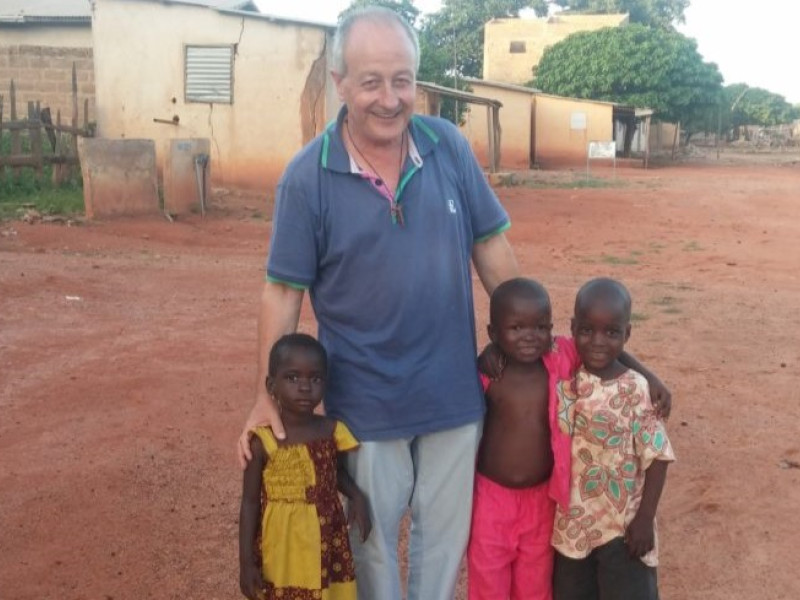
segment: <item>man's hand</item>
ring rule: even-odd
[[[268,361],[271,348],[282,335],[296,331],[303,299],[304,291],[283,284],[266,281],[262,291],[258,323],[258,355],[256,385],[256,400],[237,444],[237,453],[240,466],[244,469],[247,463],[252,457],[249,446],[251,430],[258,425],[270,426],[276,438],[280,440],[285,438],[285,432],[277,405],[267,392],[265,382],[268,371]]]
[[[671,411],[672,398],[670,390],[652,373],[647,376],[650,392],[651,400],[659,418],[666,420],[669,416]]]
[[[367,500],[363,493],[359,492],[348,500],[347,519],[348,527],[352,526],[354,522],[359,530],[361,543],[365,542],[369,535],[372,527]]]
[[[237,452],[240,467],[244,470],[252,457],[250,449],[250,438],[252,434],[252,430],[257,426],[270,426],[277,440],[281,440],[285,438],[285,431],[280,416],[279,410],[275,403],[265,390],[264,392],[259,394],[247,420],[243,431],[238,441]]]

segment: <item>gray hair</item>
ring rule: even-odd
[[[394,24],[399,26],[405,33],[412,44],[414,52],[414,69],[416,74],[419,67],[420,57],[419,40],[416,32],[410,24],[397,13],[387,8],[378,6],[369,6],[354,11],[347,15],[339,24],[334,35],[332,53],[332,70],[342,75],[346,74],[346,64],[344,58],[344,51],[351,30],[354,24],[362,20],[366,20],[376,24]]]

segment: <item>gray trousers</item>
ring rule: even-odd
[[[554,568],[553,595],[555,600],[658,600],[657,573],[655,568],[649,567],[637,558],[631,558],[623,538],[615,539],[593,550],[586,558],[578,559],[568,558],[556,552]]]
[[[410,507],[411,525],[408,558],[408,600],[452,600],[470,528],[475,457],[483,423],[479,422],[456,428],[405,439],[362,443],[357,451],[348,453],[348,471],[369,500],[373,529],[367,541],[362,544],[358,538],[358,528],[351,529],[351,544],[354,557],[359,600],[400,600],[402,596],[397,551],[401,520]]]

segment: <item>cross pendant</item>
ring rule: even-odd
[[[395,222],[399,223],[400,226],[404,226],[404,218],[403,213],[402,206],[393,201],[391,208],[391,213],[392,217]]]

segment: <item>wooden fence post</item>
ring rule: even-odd
[[[57,124],[53,124],[49,107],[42,108],[40,101],[27,101],[27,116],[23,115],[18,120],[16,101],[16,87],[14,81],[10,81],[10,112],[6,107],[9,105],[4,95],[0,95],[0,137],[8,130],[10,139],[10,154],[4,152],[0,148],[0,173],[18,180],[24,168],[34,168],[38,177],[42,178],[45,165],[53,165],[53,184],[57,186],[65,180],[79,162],[77,150],[77,136],[92,136],[88,121],[88,99],[84,104],[83,126],[79,127],[79,105],[77,95],[77,79],[75,66],[73,63],[72,80],[72,125],[62,125],[60,111],[57,114]],[[46,153],[44,147],[44,135],[48,136],[49,146]],[[12,119],[7,119],[9,111]],[[71,138],[65,138],[67,133]]]
[[[14,128],[10,128],[11,134],[11,155],[21,155],[21,144],[19,134],[19,130]],[[16,102],[16,93],[14,81],[12,78],[10,85],[10,120],[13,124],[17,119]],[[18,177],[20,173],[20,167],[13,167],[13,173]]]
[[[37,175],[41,177],[43,169],[42,143],[41,132],[41,122],[39,118],[39,113],[38,108],[33,101],[28,101],[28,124],[29,140],[31,148],[31,152],[35,165]]]
[[[76,66],[73,60],[72,69],[72,120],[71,124],[73,129],[72,134],[72,143],[71,148],[73,157],[78,157],[78,151],[77,142],[78,136],[77,132],[78,128],[78,116],[79,112],[77,92],[78,88],[77,83]],[[70,169],[70,179],[76,174],[71,166]]]
[[[0,93],[0,166],[1,168],[3,163],[2,160],[2,132],[4,100],[4,96]],[[0,171],[0,175],[6,176],[6,169],[2,168]]]

